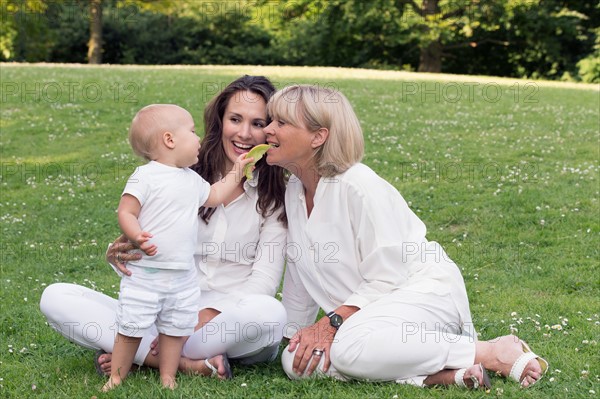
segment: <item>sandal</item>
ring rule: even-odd
[[[531,386],[538,382],[546,373],[549,367],[549,363],[545,359],[540,357],[534,353],[531,349],[528,344],[521,340],[520,342],[522,346],[524,353],[517,359],[513,365],[509,374],[509,378],[510,378],[522,385],[524,378],[521,378],[524,371],[527,365],[531,360],[536,359],[542,369],[540,378],[536,380],[528,386]]]
[[[482,374],[482,382],[480,383],[476,376],[472,375],[471,374],[470,379],[473,383],[472,389],[477,389],[481,387],[487,389],[491,389],[491,382],[488,374],[486,370],[480,362],[477,366],[478,366]],[[466,368],[458,369],[454,377],[455,383],[458,387],[465,388],[471,388],[466,385],[464,380],[464,376],[467,370]]]
[[[231,379],[233,378],[233,374],[231,368],[228,358],[226,354],[222,354],[223,363],[226,371],[225,374],[225,379]],[[207,368],[211,369],[211,373],[210,377],[213,377],[218,376],[218,368],[214,367],[209,361],[209,359],[205,359],[204,362]]]

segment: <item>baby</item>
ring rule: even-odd
[[[243,176],[243,167],[253,160],[242,154],[226,177],[212,186],[188,167],[197,162],[200,145],[191,114],[180,106],[165,104],[154,104],[142,108],[133,119],[129,133],[129,140],[135,153],[150,162],[136,169],[127,182],[118,207],[118,222],[126,237],[144,252],[141,260],[127,263],[132,276],[122,276],[117,312],[118,332],[115,338],[110,378],[102,388],[105,392],[119,385],[129,372],[142,337],[155,323],[159,334],[159,367],[161,381],[164,387],[174,389],[181,351],[186,337],[192,334],[197,323],[200,292],[193,255],[197,244],[198,212],[200,206],[215,207],[223,203],[234,191]]]

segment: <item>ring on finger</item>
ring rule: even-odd
[[[314,356],[321,356],[324,352],[324,350],[316,348],[312,352]]]
[[[116,258],[116,259],[118,263],[122,263],[121,256],[120,258],[120,253],[117,253]]]

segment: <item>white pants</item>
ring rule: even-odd
[[[266,295],[251,295],[241,300],[234,305],[225,309],[206,326],[194,333],[184,346],[183,355],[195,359],[203,359],[226,353],[231,359],[238,359],[242,365],[274,360],[277,354],[278,347],[283,335],[283,329],[286,322],[286,313],[280,301]],[[91,349],[101,349],[111,354],[117,330],[116,316],[117,308],[117,300],[106,295],[78,285],[65,283],[55,283],[45,288],[40,301],[40,309],[47,318],[49,325],[70,341]],[[155,328],[151,328],[149,332],[143,337],[134,361],[137,365],[142,365],[150,350],[150,344],[158,334]],[[215,325],[220,330],[215,333]]]
[[[344,322],[336,334],[331,349],[330,357],[331,367],[325,375],[341,379],[360,379],[374,381],[394,381],[422,386],[425,378],[443,369],[456,369],[468,367],[474,364],[476,336],[472,326],[462,324],[456,307],[450,295],[441,296],[411,292],[402,292],[388,296],[370,304],[353,315]],[[294,355],[285,348],[282,354],[282,364],[285,372],[292,379],[304,378],[292,371]],[[321,369],[324,356],[314,376],[323,376]]]

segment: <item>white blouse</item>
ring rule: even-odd
[[[265,219],[256,209],[258,195],[255,179],[244,183],[244,193],[226,206],[219,206],[209,220],[208,226],[201,218],[199,222],[198,240],[195,257],[202,293],[202,307],[210,307],[220,310],[223,306],[234,303],[245,296],[253,294],[262,294],[274,296],[279,286],[284,266],[286,238],[287,231],[283,224],[277,220],[282,210],[278,211]],[[205,301],[210,298],[209,304]]]
[[[283,292],[283,302],[288,314],[288,327],[285,332],[285,337],[291,337],[297,329],[313,324],[320,306],[326,313],[344,304],[363,308],[373,301],[401,290],[407,290],[425,293],[451,294],[457,306],[463,323],[470,323],[471,319],[465,287],[461,273],[438,243],[426,241],[426,226],[410,209],[398,191],[364,164],[356,164],[343,173],[330,178],[321,178],[317,186],[312,213],[308,218],[303,185],[296,176],[291,176],[286,193],[286,208],[288,220],[287,264]]]

